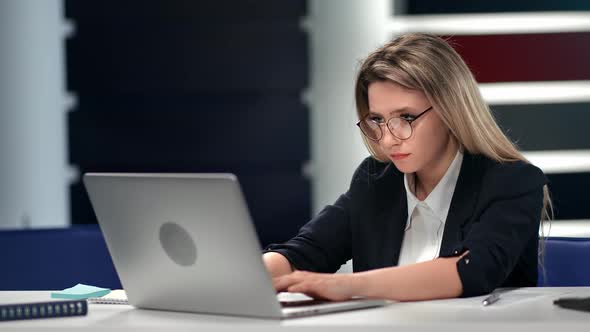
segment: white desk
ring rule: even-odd
[[[496,332],[519,331],[546,331],[557,332],[590,331],[590,313],[582,312],[560,308],[552,304],[553,299],[563,296],[590,296],[590,287],[568,287],[564,288],[524,288],[505,293],[500,301],[488,307],[481,307],[481,297],[475,298],[403,303],[393,303],[385,307],[279,321],[259,319],[135,309],[126,305],[106,305],[90,304],[88,316],[6,322],[0,322],[0,331],[15,330],[21,331],[74,329],[87,331],[122,330],[154,330],[179,331],[183,330],[200,331],[229,331],[244,330],[251,331],[300,330],[303,326],[305,331],[326,330],[364,330],[405,331],[492,331]],[[0,303],[47,300],[50,292],[13,291],[0,292]]]

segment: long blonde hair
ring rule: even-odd
[[[371,83],[379,81],[388,81],[396,83],[406,88],[422,91],[435,108],[444,124],[448,127],[452,137],[465,150],[472,154],[480,154],[499,162],[528,161],[498,126],[481,94],[476,81],[467,65],[455,50],[442,38],[432,35],[420,33],[414,33],[400,36],[371,53],[362,63],[357,76],[355,91],[356,106],[358,118],[362,119],[369,113],[368,96],[368,88]],[[547,185],[542,188],[544,193],[542,213],[542,220],[550,220],[552,216],[552,205]],[[376,143],[363,137],[365,144],[372,155],[378,160],[386,161],[387,157],[382,155]],[[544,245],[539,245],[540,255],[544,250]]]

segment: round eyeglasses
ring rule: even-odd
[[[393,117],[386,121],[378,117],[372,116],[369,114],[359,121],[356,124],[367,138],[374,141],[379,141],[384,135],[382,127],[385,123],[392,135],[399,139],[404,140],[409,139],[412,135],[413,131],[412,122],[416,121],[420,117],[432,109],[433,106],[430,107],[416,116],[397,117]]]

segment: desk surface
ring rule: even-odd
[[[45,329],[49,328],[56,329],[72,328],[88,330],[120,329],[127,330],[151,329],[168,330],[194,330],[198,328],[208,330],[230,330],[241,329],[261,331],[274,331],[278,327],[287,329],[305,326],[315,330],[357,330],[361,326],[372,329],[392,331],[392,327],[415,331],[492,331],[496,332],[517,331],[545,331],[560,332],[559,328],[570,331],[588,331],[590,327],[590,313],[574,311],[560,308],[552,304],[553,299],[566,296],[590,296],[590,287],[557,287],[553,288],[521,288],[503,294],[501,300],[488,307],[482,307],[481,302],[484,297],[402,303],[394,302],[384,307],[286,320],[282,321],[224,316],[135,309],[127,305],[113,305],[89,304],[89,316],[6,322],[0,322],[0,328],[4,331],[12,328],[21,331]],[[21,302],[45,300],[49,298],[49,292],[37,291],[0,291],[0,303]]]

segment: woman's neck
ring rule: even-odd
[[[428,165],[422,169],[416,172],[414,182],[415,180],[415,195],[420,201],[426,199],[440,181],[450,166],[456,155],[458,150],[458,145],[454,139],[450,139],[449,143],[447,147],[440,157],[433,161],[431,165]]]

